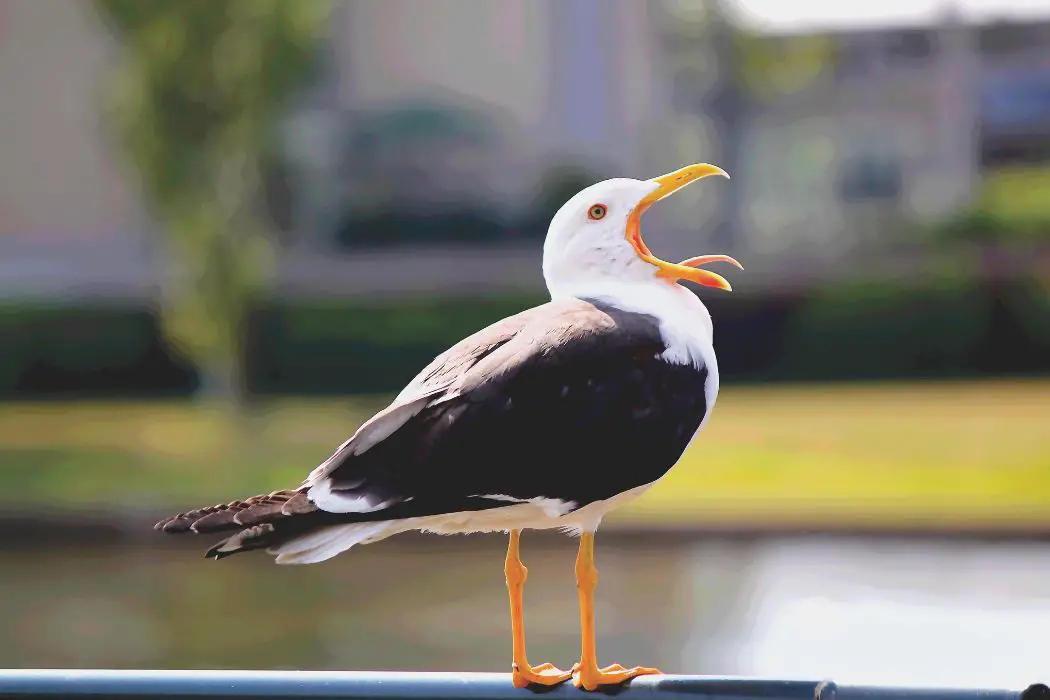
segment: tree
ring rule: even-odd
[[[160,249],[167,267],[161,286],[160,319],[167,340],[199,367],[203,395],[222,398],[239,407],[247,395],[244,377],[245,334],[250,307],[267,283],[272,265],[271,230],[259,207],[260,169],[288,100],[310,74],[330,9],[328,0],[97,0],[95,9],[118,43],[120,54],[112,75],[106,119],[161,235]]]

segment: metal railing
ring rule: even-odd
[[[234,697],[303,699],[350,698],[385,700],[500,700],[526,697],[535,692],[550,699],[612,694],[638,698],[676,700],[691,697],[707,700],[1050,700],[1050,688],[1038,682],[1020,690],[998,689],[944,689],[842,685],[829,681],[775,680],[674,675],[639,677],[626,687],[586,694],[569,684],[537,691],[514,689],[508,673],[424,673],[295,671],[100,670],[48,669],[44,670],[0,670],[0,698],[142,698],[213,698]]]

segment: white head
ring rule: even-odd
[[[663,176],[647,180],[616,178],[597,183],[579,192],[561,207],[552,219],[544,244],[543,273],[547,286],[553,297],[586,295],[589,290],[603,288],[612,283],[674,285],[682,279],[730,291],[729,281],[714,273],[697,267],[702,264],[719,261],[741,266],[729,256],[714,255],[691,258],[676,265],[654,257],[640,236],[640,217],[651,205],[692,182],[711,175],[729,176],[714,165],[695,164]]]

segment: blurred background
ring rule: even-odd
[[[206,563],[211,538],[159,536],[151,523],[169,513],[294,485],[439,351],[479,327],[545,299],[539,259],[549,217],[573,192],[608,176],[651,177],[699,160],[723,165],[733,181],[704,181],[646,215],[646,239],[661,258],[725,252],[743,261],[731,294],[702,292],[714,318],[724,389],[704,436],[655,490],[609,519],[598,537],[599,652],[604,661],[656,665],[668,672],[763,675],[909,684],[1024,686],[1045,674],[1050,601],[1050,4],[1017,0],[828,3],[803,0],[0,0],[0,658],[13,667],[238,668],[510,670],[503,536],[401,536],[312,567],[277,567],[262,553]],[[529,658],[569,666],[579,653],[573,539],[527,532]]]

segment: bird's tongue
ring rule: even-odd
[[[707,255],[691,257],[677,264],[688,267],[698,267],[707,264],[717,262],[723,262],[731,264],[741,269],[743,269],[739,262],[727,255],[722,255],[717,254],[713,255]]]

